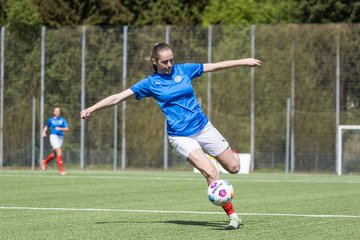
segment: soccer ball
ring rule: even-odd
[[[209,185],[208,190],[208,197],[210,201],[214,204],[218,206],[224,206],[230,202],[231,202],[234,195],[234,193],[232,185],[226,180],[216,180]]]

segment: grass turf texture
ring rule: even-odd
[[[222,209],[211,204],[207,199],[207,189],[204,178],[198,174],[183,172],[84,172],[70,171],[67,176],[59,176],[56,171],[39,172],[1,170],[0,175],[0,239],[182,239],[334,239],[360,239],[360,176],[311,175],[295,174],[291,175],[274,174],[222,175],[222,178],[230,180],[235,189],[235,198],[233,202],[244,224],[240,229],[232,231],[222,230],[227,221],[226,214],[221,214]],[[127,212],[114,210],[143,210],[212,212],[215,214],[201,214],[174,212]],[[301,214],[314,216],[272,215],[267,214]],[[26,207],[42,209],[12,209],[8,207]],[[349,215],[357,217],[331,216],[320,216],[323,215]]]

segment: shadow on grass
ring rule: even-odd
[[[199,221],[188,221],[178,220],[174,220],[172,221],[164,221],[164,223],[176,224],[181,225],[187,225],[198,226],[211,227],[213,231],[214,230],[229,231],[225,229],[225,225],[229,224],[227,223],[229,222],[217,222]],[[240,227],[243,228],[243,224],[242,223]]]
[[[128,221],[97,221],[99,222],[95,222],[95,224],[148,224],[150,223],[146,221],[142,222]]]
[[[204,221],[194,221],[176,220],[171,220],[167,221],[142,221],[144,222],[136,221],[99,221],[94,223],[97,224],[165,224],[172,224],[190,226],[196,226],[211,227],[215,230],[224,230],[224,226],[228,223],[226,222],[220,221],[222,222]]]
[[[183,225],[202,226],[206,226],[219,228],[223,228],[225,226],[226,222],[218,222],[200,221],[193,221],[175,220],[172,220],[168,221],[164,221],[164,223],[168,223],[172,224]]]

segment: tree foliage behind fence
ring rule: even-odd
[[[314,170],[333,171],[335,167],[336,103],[336,61],[338,45],[340,53],[340,124],[359,124],[360,91],[360,41],[360,25],[328,24],[324,25],[260,25],[255,28],[255,56],[264,62],[263,68],[255,70],[255,169],[276,168],[283,169],[285,160],[286,133],[286,102],[288,98],[294,98],[293,127],[296,170]],[[23,38],[7,29],[5,36],[5,50],[4,107],[3,117],[4,121],[4,166],[31,166],[32,140],[32,101],[36,102],[36,160],[39,155],[40,121],[39,101],[40,97],[41,34],[36,38]],[[82,27],[74,28],[47,29],[45,55],[45,120],[50,117],[54,106],[60,106],[69,122],[71,130],[65,137],[64,154],[66,163],[79,164],[80,148],[80,124],[79,113],[81,109]],[[249,68],[236,68],[211,74],[211,106],[208,100],[208,74],[196,79],[193,84],[198,98],[205,112],[211,112],[211,121],[229,141],[233,149],[239,152],[250,152],[250,92],[251,76]],[[90,106],[104,97],[122,90],[123,60],[123,27],[86,27],[86,68],[86,106]],[[126,166],[138,168],[148,167],[159,168],[163,167],[164,147],[164,119],[160,110],[152,98],[139,101],[131,100],[126,103]],[[110,108],[94,113],[85,124],[85,166],[113,165],[114,149],[121,155],[122,112],[119,104],[118,129],[119,143],[114,147],[114,109]],[[127,88],[153,72],[148,58],[153,44],[166,39],[166,26],[129,27],[127,47]],[[238,26],[212,26],[211,62],[251,57],[251,28]],[[207,62],[209,29],[201,26],[190,27],[168,26],[168,39],[174,50],[175,62]],[[170,146],[169,151],[169,167],[189,167],[179,155]],[[52,151],[46,138],[45,152]],[[295,96],[290,96],[293,85]]]

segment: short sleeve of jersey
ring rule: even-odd
[[[146,78],[138,82],[131,87],[129,88],[134,92],[136,100],[139,100],[143,98],[149,97],[151,96],[150,85],[150,79],[148,78]]]
[[[47,125],[46,125],[48,128],[51,127],[51,119],[50,117],[47,121]]]
[[[190,77],[192,79],[196,78],[201,76],[203,72],[203,64],[195,63],[185,63],[187,64],[183,64],[183,65],[186,70],[186,72]]]

